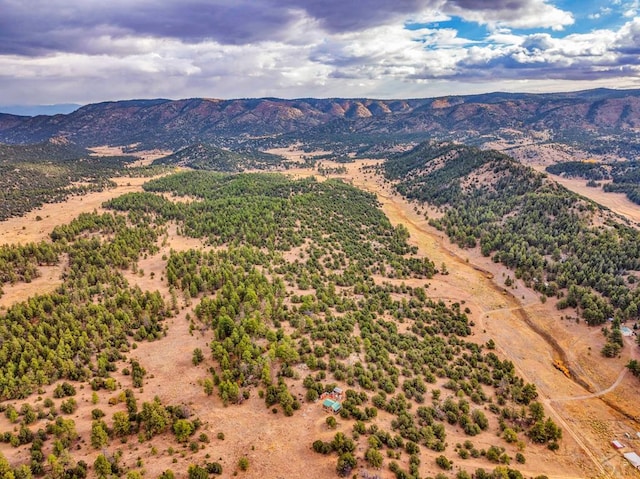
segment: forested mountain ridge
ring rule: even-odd
[[[574,307],[590,325],[600,324],[613,317],[618,320],[637,319],[639,314],[640,292],[634,286],[640,266],[640,233],[598,206],[556,184],[543,175],[498,152],[481,150],[460,145],[424,142],[409,152],[392,157],[384,166],[387,177],[398,181],[396,189],[406,197],[439,207],[443,213],[440,217],[429,219],[432,225],[446,232],[450,239],[462,247],[479,247],[484,254],[514,270],[515,276],[545,296],[558,298],[558,308]],[[606,355],[615,355],[619,349],[614,348]]]
[[[271,145],[301,140],[308,142],[327,137],[327,132],[334,136],[356,135],[358,143],[374,143],[382,137],[386,140],[420,134],[442,140],[471,141],[477,144],[497,139],[511,140],[537,133],[551,141],[559,141],[597,151],[612,148],[610,135],[615,132],[617,148],[623,153],[637,153],[639,148],[635,133],[640,124],[640,90],[612,90],[600,89],[572,93],[538,94],[495,93],[479,95],[400,100],[352,99],[296,99],[290,100],[271,98],[222,100],[210,99],[189,99],[173,101],[164,99],[109,102],[87,105],[68,115],[25,117],[0,114],[0,141],[8,143],[32,143],[62,136],[83,146],[112,145],[135,145],[139,148],[160,147],[175,150],[201,142],[223,147],[249,143]]]

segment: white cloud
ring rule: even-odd
[[[574,23],[573,15],[569,12],[551,5],[545,0],[498,0],[490,2],[485,2],[477,0],[450,0],[447,4],[445,12],[465,19],[494,28],[506,27],[527,29],[532,28],[549,28],[553,30],[561,30],[565,27]]]
[[[422,10],[414,14],[410,15],[407,19],[407,23],[420,24],[435,24],[439,22],[445,22],[450,20],[451,16],[443,13],[443,12],[429,8],[429,9]]]
[[[636,16],[638,13],[639,8],[640,10],[640,1],[638,0],[634,0],[631,2],[626,2],[621,4],[625,11],[623,12],[623,16],[627,18],[632,18]]]

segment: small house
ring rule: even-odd
[[[328,398],[324,400],[322,404],[323,409],[328,412],[332,412],[335,403],[332,399],[328,399]]]
[[[322,404],[323,409],[327,412],[338,413],[341,409],[341,404],[337,401],[335,401],[331,399],[325,399]]]
[[[623,448],[626,446],[620,442],[616,440],[614,440],[610,442],[614,448],[618,450]]]
[[[335,387],[333,390],[333,395],[338,399],[342,399],[343,395],[343,391],[342,388],[338,387]]]

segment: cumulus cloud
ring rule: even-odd
[[[550,35],[542,33],[538,34],[534,34],[526,37],[522,43],[522,47],[526,50],[530,52],[547,50],[553,47],[554,43]]]
[[[618,32],[601,30],[583,34],[574,34],[561,38],[555,38],[546,33],[538,33],[525,36],[511,44],[476,46],[466,49],[462,58],[455,65],[447,77],[453,79],[462,79],[466,81],[483,81],[490,77],[505,79],[541,80],[548,79],[583,80],[605,79],[615,77],[636,77],[640,72],[639,45],[640,35],[640,18],[625,24]],[[440,78],[442,74],[424,69],[419,73],[424,77]]]
[[[451,81],[466,85],[468,91],[478,91],[473,82],[495,85],[518,85],[526,80],[546,86],[551,79],[604,79],[617,76],[632,81],[638,77],[640,34],[640,19],[626,19],[622,28],[562,36],[561,30],[575,22],[572,13],[553,5],[553,0],[313,0],[34,0],[27,2],[0,0],[0,103],[16,103],[16,98],[28,98],[33,102],[83,102],[114,98],[212,96],[224,97],[271,96],[376,96],[397,97],[433,95],[436,88],[460,91]],[[637,7],[637,1],[613,0],[617,15]],[[464,23],[477,27],[473,38],[465,38]],[[518,29],[538,30],[525,35]],[[485,30],[487,35],[481,39],[477,32]],[[601,15],[614,13],[602,8]]]
[[[542,27],[554,30],[561,30],[565,27],[574,23],[573,15],[550,4],[544,0],[494,0],[490,2],[479,0],[452,0],[447,3],[447,12],[469,20],[494,27],[531,28]]]
[[[625,24],[616,35],[613,47],[617,52],[629,55],[640,55],[640,18],[635,18],[635,19]]]

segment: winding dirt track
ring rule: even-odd
[[[621,384],[628,373],[629,369],[625,366],[620,371],[615,381],[610,386],[590,394],[566,397],[562,398],[556,398],[555,401],[566,401],[583,400],[601,397],[613,391]],[[631,338],[624,338],[626,345],[626,350],[630,352],[629,359],[640,359],[640,353]]]

